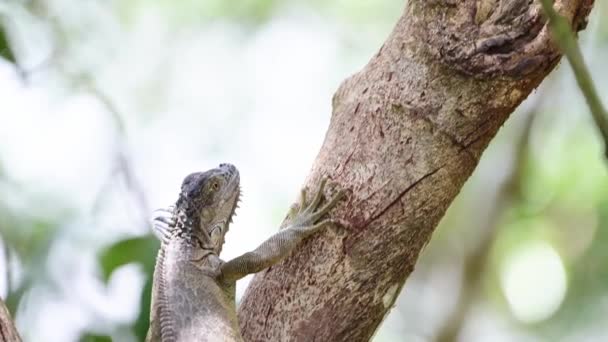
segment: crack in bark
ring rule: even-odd
[[[421,120],[427,123],[430,127],[432,132],[438,132],[445,137],[456,147],[458,151],[464,151],[474,160],[479,159],[472,153],[467,149],[468,145],[461,141],[454,135],[440,126],[440,124],[435,122],[429,117],[431,115],[421,113],[422,109],[419,112],[417,108],[412,107],[408,107],[409,110],[405,110],[402,105],[394,105],[393,103],[392,107],[397,109],[401,111],[405,115],[409,115],[413,117]],[[468,134],[463,140],[464,142],[468,138]],[[486,121],[490,121],[489,117]]]
[[[428,242],[435,227],[474,169],[483,150],[515,107],[523,101],[557,63],[559,55],[544,27],[539,30],[533,20],[543,20],[525,3],[525,11],[508,8],[520,0],[500,0],[503,7],[489,6],[476,18],[477,0],[433,0],[410,0],[405,12],[379,53],[365,68],[342,83],[334,97],[334,106],[328,133],[307,180],[308,187],[322,176],[329,176],[349,191],[348,200],[331,213],[331,218],[339,218],[353,227],[337,235],[329,232],[312,239],[283,263],[275,266],[271,274],[255,276],[239,306],[239,318],[245,340],[309,341],[313,338],[324,341],[366,341],[377,328],[388,308],[374,304],[367,299],[381,293],[383,284],[404,282],[412,270],[421,250]],[[574,23],[582,22],[591,0],[556,0],[558,9]],[[470,48],[478,40],[483,47],[478,54],[466,57],[463,50],[454,50],[457,45]],[[294,285],[288,296],[277,283]],[[535,26],[531,35],[522,35],[518,30]],[[383,138],[379,136],[375,120],[382,120]],[[261,326],[270,304],[275,309]],[[393,180],[382,191],[376,188],[388,180]],[[463,77],[463,70],[473,76]],[[372,183],[368,177],[376,172]],[[449,55],[450,49],[460,54]]]
[[[401,193],[384,208],[379,212],[371,216],[369,220],[366,222],[365,227],[380,217],[394,205],[400,201],[402,197],[406,195],[410,191],[413,189],[423,181],[428,178],[432,176],[439,171],[449,163],[446,163],[426,174],[417,180],[413,182],[410,186],[406,187]]]
[[[465,146],[469,146],[469,142],[467,142],[470,138],[481,130],[485,128],[488,123],[492,123],[491,122],[493,118],[493,115],[489,114],[486,114],[484,120],[476,125],[471,132],[467,133],[465,137],[463,139],[463,143]],[[475,138],[472,140],[476,140],[479,138]]]

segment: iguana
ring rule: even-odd
[[[306,191],[302,189],[299,205],[292,206],[282,229],[254,250],[226,262],[219,258],[227,231],[240,199],[239,172],[232,164],[220,164],[218,168],[191,174],[184,179],[179,197],[174,206],[157,212],[153,220],[155,233],[161,239],[161,245],[157,258],[153,281],[151,313],[151,322],[146,341],[155,342],[229,341],[242,341],[237,320],[235,298],[235,282],[249,274],[256,273],[277,263],[290,254],[305,238],[329,225],[331,220],[319,220],[333,207],[344,194],[340,189],[328,202],[319,208],[323,195],[326,180],[322,180],[318,190],[309,203],[306,198]]]

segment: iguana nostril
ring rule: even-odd
[[[226,172],[230,175],[232,175],[238,172],[235,166],[231,164],[227,163],[221,163],[219,166],[219,168]]]

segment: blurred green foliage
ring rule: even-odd
[[[608,173],[598,137],[587,132],[596,128],[586,124],[574,128],[560,140],[549,143],[551,133],[544,131],[539,134],[549,139],[540,143],[542,153],[529,157],[520,184],[523,195],[502,214],[500,233],[494,243],[491,271],[487,285],[499,305],[504,304],[497,280],[501,262],[512,251],[528,241],[547,241],[559,252],[567,272],[568,288],[564,301],[557,312],[550,319],[530,326],[543,336],[554,339],[562,336],[569,330],[583,329],[595,321],[589,315],[597,312],[597,299],[608,291],[608,254],[605,247],[608,243],[608,222],[606,218],[608,199]],[[549,117],[556,113],[544,113]]]
[[[278,6],[285,3],[277,0],[247,0],[236,2],[229,2],[218,0],[201,1],[191,0],[181,1],[177,7],[173,1],[167,0],[155,1],[154,6],[158,6],[165,14],[173,18],[176,23],[193,22],[205,22],[211,20],[238,20],[248,24],[259,24],[269,19]],[[130,22],[132,17],[136,16],[142,9],[151,5],[148,1],[140,0],[132,1],[115,1],[114,3],[122,17],[123,21]]]
[[[89,334],[85,334],[78,340],[81,342],[112,342],[112,338],[109,336],[101,335]]]
[[[204,23],[216,20],[236,22],[240,25],[261,25],[276,15],[298,11],[303,13],[318,14],[358,25],[365,24],[369,28],[380,27],[384,28],[392,26],[393,20],[386,20],[390,18],[396,18],[400,11],[394,10],[404,8],[404,1],[398,0],[377,1],[363,0],[315,1],[291,0],[284,1],[272,0],[246,0],[235,2],[230,2],[219,0],[211,0],[205,1],[189,0],[181,1],[178,6],[171,0],[156,0],[153,5],[158,7],[164,14],[172,17],[175,22],[180,24],[189,23]],[[113,2],[124,22],[130,22],[133,17],[137,16],[140,11],[150,6],[150,2],[144,0],[122,1],[117,0]]]
[[[122,240],[110,246],[102,251],[100,255],[100,261],[102,268],[103,279],[107,281],[114,271],[118,268],[127,264],[134,263],[140,264],[146,271],[153,270],[155,262],[156,255],[160,245],[157,239],[151,235],[143,237],[139,237]]]
[[[99,258],[102,268],[103,279],[107,281],[113,272],[118,268],[125,265],[133,263],[139,264],[143,269],[145,276],[145,283],[141,294],[140,305],[140,312],[137,319],[134,323],[132,329],[138,340],[144,341],[149,325],[152,284],[153,275],[157,252],[160,246],[159,240],[152,235],[141,237],[131,238],[119,241],[105,249],[101,253]]]
[[[10,312],[14,315],[23,296],[36,284],[45,283],[52,288],[56,285],[50,281],[46,264],[50,251],[57,239],[63,220],[71,218],[73,213],[61,206],[60,201],[55,201],[41,194],[35,194],[24,195],[24,189],[5,178],[0,181],[0,231],[4,244],[9,247],[5,252],[5,257],[16,261],[22,271],[18,279],[8,278],[8,291],[5,302]],[[44,211],[34,211],[29,205],[35,208],[37,203],[53,203],[57,205],[51,208],[47,205]],[[7,200],[16,202],[23,201],[30,204],[23,208],[16,208]],[[26,197],[21,199],[19,195]]]
[[[0,56],[5,59],[13,63],[17,62],[16,61],[15,56],[12,50],[9,39],[6,32],[6,25],[2,22],[6,20],[0,15]]]
[[[500,265],[511,252],[523,243],[539,239],[549,241],[558,251],[563,259],[568,275],[567,295],[559,310],[549,320],[530,326],[514,322],[520,329],[533,331],[546,338],[553,338],[595,322],[608,288],[608,182],[605,160],[593,126],[587,123],[565,131],[550,123],[577,113],[585,113],[586,108],[573,106],[569,108],[553,108],[537,115],[540,129],[535,129],[532,146],[528,147],[524,171],[519,181],[521,196],[502,212],[499,222],[500,233],[493,243],[489,271],[483,275],[484,291],[477,296],[489,300],[509,320],[514,321],[509,312],[498,281]],[[21,272],[10,281],[6,303],[12,313],[17,315],[21,299],[36,285],[54,286],[47,261],[51,250],[64,236],[66,223],[83,214],[66,207],[56,198],[12,181],[0,170],[0,232],[11,260]],[[172,17],[175,23],[205,23],[216,20],[224,20],[238,26],[264,25],[276,15],[289,13],[296,10],[309,11],[314,15],[331,17],[331,21],[343,21],[356,28],[351,34],[358,38],[366,28],[381,26],[390,29],[404,2],[396,0],[376,2],[366,0],[312,1],[247,0],[238,2],[189,0],[178,2],[168,0],[148,1],[141,0],[125,1],[115,0],[111,2],[123,23],[129,23],[142,12],[153,7]],[[138,264],[144,276],[144,285],[140,296],[138,317],[127,327],[138,340],[143,340],[148,328],[152,276],[159,242],[151,235],[123,239],[101,249],[98,254],[102,281],[106,284],[115,271],[126,265]],[[444,248],[449,242],[458,241],[471,245],[477,241],[462,239],[463,231],[473,228],[478,203],[486,202],[484,184],[473,179],[454,204],[422,259],[438,255],[455,262],[460,256],[456,248]],[[0,30],[0,55],[14,64],[15,58],[5,31]],[[605,46],[608,39],[608,27],[604,20],[597,30],[598,44]],[[84,333],[80,341],[112,341],[107,335]],[[502,151],[490,149],[483,158],[494,157]],[[505,143],[509,136],[493,141],[494,147]],[[113,327],[104,327],[103,333],[111,333]],[[564,97],[576,97],[569,93],[559,93]],[[273,214],[279,218],[285,213],[278,211]],[[501,173],[498,166],[492,172]]]

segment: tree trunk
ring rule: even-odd
[[[323,144],[306,182],[307,187],[314,187],[323,175],[349,191],[349,196],[333,213],[333,217],[344,222],[346,227],[329,230],[311,239],[288,260],[257,275],[247,290],[239,309],[239,318],[244,338],[249,341],[368,341],[392,306],[425,245],[448,207],[476,166],[483,151],[509,115],[547,75],[559,61],[560,53],[551,38],[539,3],[525,0],[410,0],[405,12],[384,45],[363,70],[344,81],[334,96],[332,118]],[[554,6],[571,21],[573,29],[577,31],[583,28],[594,0],[558,0]]]
[[[21,342],[21,339],[15,327],[9,312],[4,303],[0,298],[0,342]]]

